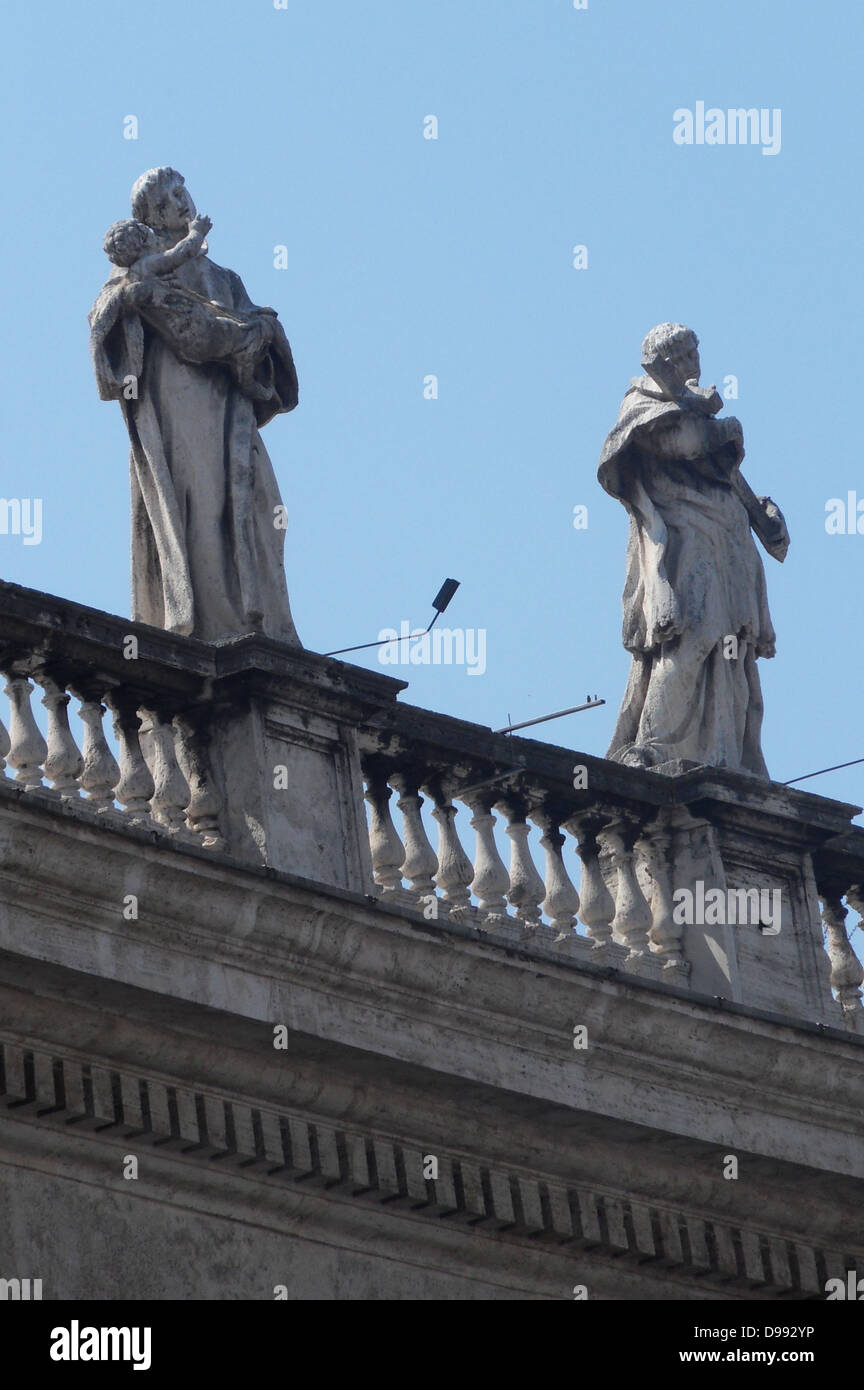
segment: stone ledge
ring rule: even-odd
[[[37,1122],[63,1132],[71,1126],[127,1149],[133,1140],[190,1161],[233,1165],[258,1182],[277,1180],[302,1184],[304,1192],[382,1204],[391,1210],[448,1222],[468,1234],[477,1231],[508,1241],[539,1240],[606,1257],[706,1281],[737,1297],[784,1296],[793,1300],[823,1298],[826,1278],[846,1275],[851,1251],[820,1250],[792,1236],[750,1227],[733,1226],[694,1212],[646,1203],[625,1194],[560,1184],[540,1173],[493,1170],[466,1154],[437,1154],[439,1178],[423,1181],[421,1151],[387,1135],[338,1128],[303,1115],[265,1110],[206,1091],[194,1091],[0,1039],[0,1098],[16,1120]],[[864,1249],[854,1252],[858,1274],[864,1273]]]
[[[220,850],[207,850],[154,824],[147,828],[129,823],[119,812],[96,812],[83,801],[61,801],[48,790],[26,792],[10,779],[0,775],[0,816],[4,810],[27,817],[29,813],[73,830],[94,831],[133,846],[171,853],[172,861],[191,861],[186,867],[219,868],[248,880],[250,886],[279,885],[321,896],[389,918],[428,937],[480,943],[498,956],[517,961],[550,963],[599,981],[614,981],[636,990],[683,1001],[734,1017],[778,1025],[864,1048],[864,1037],[835,1024],[773,1012],[722,997],[705,995],[664,979],[655,979],[586,958],[584,947],[589,939],[573,932],[576,944],[547,941],[548,927],[532,933],[513,917],[508,919],[507,928],[499,932],[487,926],[469,926],[443,916],[433,925],[417,910],[385,895],[363,894],[236,858]],[[605,962],[606,953],[600,947],[595,954]]]
[[[858,1163],[862,1076],[846,1038],[718,1009],[671,988],[607,978],[556,960],[525,959],[474,941],[469,933],[451,938],[322,889],[296,887],[247,870],[238,873],[198,855],[172,854],[116,836],[109,838],[76,825],[74,888],[68,875],[68,822],[63,835],[33,837],[24,814],[6,818],[0,896],[0,943],[8,953],[3,971],[34,995],[25,1006],[37,1017],[50,969],[58,972],[59,999],[79,991],[81,1027],[97,996],[106,1015],[148,1011],[218,1010],[222,1038],[242,1037],[241,1046],[266,1049],[266,1029],[281,1020],[291,1023],[293,1045],[362,1057],[383,1074],[411,1066],[453,1095],[475,1085],[498,1088],[525,1109],[539,1102],[558,1108],[563,1122],[583,1112],[806,1165],[822,1172],[854,1174]],[[155,906],[137,922],[123,922],[118,908],[129,883]],[[572,1049],[573,1022],[589,1024],[595,1042],[588,1067]],[[152,1036],[135,1056],[154,1057]]]

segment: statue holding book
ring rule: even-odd
[[[633,380],[603,449],[597,477],[606,491],[622,502],[631,517],[624,599],[623,644],[633,654],[630,675],[608,756],[623,763],[647,768],[685,764],[707,764],[769,777],[761,749],[762,696],[756,660],[775,655],[775,636],[768,608],[765,575],[754,534],[770,556],[782,562],[790,543],[784,519],[771,498],[755,496],[739,471],[744,454],[741,423],[735,418],[717,419],[724,403],[715,388],[699,387],[700,364],[696,334],[681,324],[662,324],[650,332],[642,345],[643,376]]]

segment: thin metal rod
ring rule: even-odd
[[[391,643],[395,641],[412,640],[426,635],[431,627],[431,623],[429,628],[420,632],[416,632],[390,638],[381,639],[368,643],[322,654],[328,656],[343,654]]]
[[[446,609],[452,599],[452,593],[443,608],[436,610],[426,630],[391,638],[379,639],[372,642],[330,652],[322,654],[326,656],[333,656],[371,648],[377,646],[388,644],[394,641],[411,640],[422,637],[429,633],[437,620]],[[456,588],[460,587],[456,583]]]
[[[541,717],[515,724],[493,731],[497,734],[508,733],[562,717],[574,713],[606,704],[605,700],[598,700]]]
[[[821,774],[864,763],[864,758],[860,758],[852,761],[830,767],[784,782],[783,785],[788,785],[822,775]]]

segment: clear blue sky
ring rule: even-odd
[[[107,224],[128,213],[128,189],[141,171],[166,162],[182,170],[199,209],[212,215],[211,256],[240,273],[254,300],[278,307],[297,356],[302,403],[264,431],[291,518],[285,554],[295,616],[304,645],[320,652],[376,637],[383,626],[424,623],[443,577],[462,580],[446,622],[487,631],[487,673],[480,678],[453,667],[382,668],[410,679],[409,701],[494,726],[567,706],[596,691],[608,706],[540,729],[537,736],[603,754],[630,664],[619,637],[627,516],[596,482],[596,460],[651,325],[680,319],[701,335],[704,383],[737,375],[750,483],[783,507],[793,540],[785,566],[765,560],[779,655],[761,666],[766,702],[764,753],[777,780],[864,755],[861,608],[864,537],[825,534],[825,501],[864,486],[858,431],[861,391],[860,7],[787,0],[729,0],[722,6],[667,0],[591,0],[585,12],[561,0],[295,0],[278,11],[271,0],[154,0],[142,6],[13,3],[3,11],[7,212],[2,229],[6,332],[3,338],[2,495],[45,499],[43,544],[0,535],[1,576],[121,614],[128,613],[128,445],[118,405],[99,402],[88,359],[86,314],[109,269],[100,245]],[[782,151],[772,158],[753,147],[675,145],[673,110],[705,105],[782,109]],[[803,784],[809,791],[864,802],[864,765]],[[588,530],[572,529],[573,505],[589,506]],[[573,270],[571,247],[588,245],[588,269]],[[439,375],[439,400],[423,399],[423,378]],[[427,114],[439,118],[439,140],[422,138]],[[139,139],[123,139],[125,116],[138,116]],[[272,266],[277,244],[288,246],[289,269]]]

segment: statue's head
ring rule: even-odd
[[[182,175],[169,166],[161,166],[147,171],[137,179],[131,191],[132,214],[134,218],[159,231],[177,232],[185,230],[196,212],[195,206],[188,192]]]
[[[106,232],[103,244],[106,255],[113,264],[126,267],[133,265],[145,252],[148,248],[152,249],[155,239],[154,231],[142,222],[134,219],[123,219],[111,225]]]
[[[681,389],[688,380],[698,381],[701,369],[698,347],[698,338],[694,332],[682,324],[664,323],[652,329],[642,343],[642,368],[656,380],[660,380],[677,390]]]

